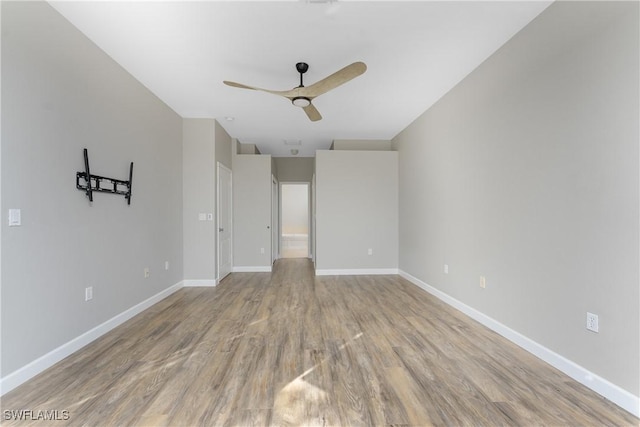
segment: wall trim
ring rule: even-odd
[[[181,281],[141,302],[108,320],[73,339],[0,379],[0,395],[4,395],[78,350],[150,307],[174,293],[183,287],[183,282]]]
[[[331,275],[392,275],[399,274],[399,270],[396,268],[373,268],[371,269],[316,269],[315,272],[316,276]]]
[[[553,351],[473,308],[401,270],[399,275],[449,305],[453,307],[497,333],[559,370],[637,417],[640,417],[640,398],[627,391]]]
[[[273,267],[269,266],[234,266],[232,270],[232,272],[236,273],[241,272],[271,272]]]
[[[196,280],[183,280],[183,286],[186,287],[214,287],[218,284],[216,279],[211,280],[207,279],[200,279]]]

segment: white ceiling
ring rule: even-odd
[[[106,2],[80,1],[49,2],[63,15],[123,67],[182,117],[217,119],[230,135],[245,143],[255,143],[263,153],[284,156],[290,155],[290,148],[283,141],[301,141],[299,156],[314,156],[316,149],[327,149],[333,139],[391,139],[401,131],[549,5],[551,1],[412,1],[408,2],[348,1],[318,3],[314,1],[251,2],[177,1]],[[229,87],[221,82],[227,80],[274,90],[288,90],[298,85],[299,78],[294,65],[302,60],[311,66],[305,77],[305,85],[309,85],[355,61],[364,61],[369,68],[365,74],[315,99],[314,103],[324,118],[312,123],[302,111],[283,98],[265,93]]]

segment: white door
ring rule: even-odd
[[[272,264],[278,259],[279,253],[279,210],[278,187],[278,182],[274,176],[272,176],[272,219],[271,223],[272,237]]]
[[[218,161],[217,166],[217,229],[218,227],[217,240],[218,244],[217,249],[218,282],[230,273],[232,269],[232,172]]]

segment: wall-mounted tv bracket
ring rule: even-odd
[[[84,191],[91,202],[93,201],[93,191],[124,195],[127,200],[127,204],[130,205],[131,199],[132,178],[133,166],[133,161],[130,165],[129,176],[129,180],[127,181],[104,177],[90,174],[88,155],[86,147],[84,150],[84,154],[85,172],[76,172],[76,189]],[[84,180],[84,184],[81,184],[81,180]]]

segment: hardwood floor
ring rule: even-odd
[[[638,425],[639,420],[496,334],[454,310],[398,276],[315,276],[309,259],[278,260],[273,273],[234,273],[214,288],[184,288],[3,397],[2,403],[3,425],[137,425],[141,426],[358,425],[483,425],[487,426],[576,425]],[[22,410],[41,411],[68,411],[68,420],[53,422],[7,420],[6,411]]]

